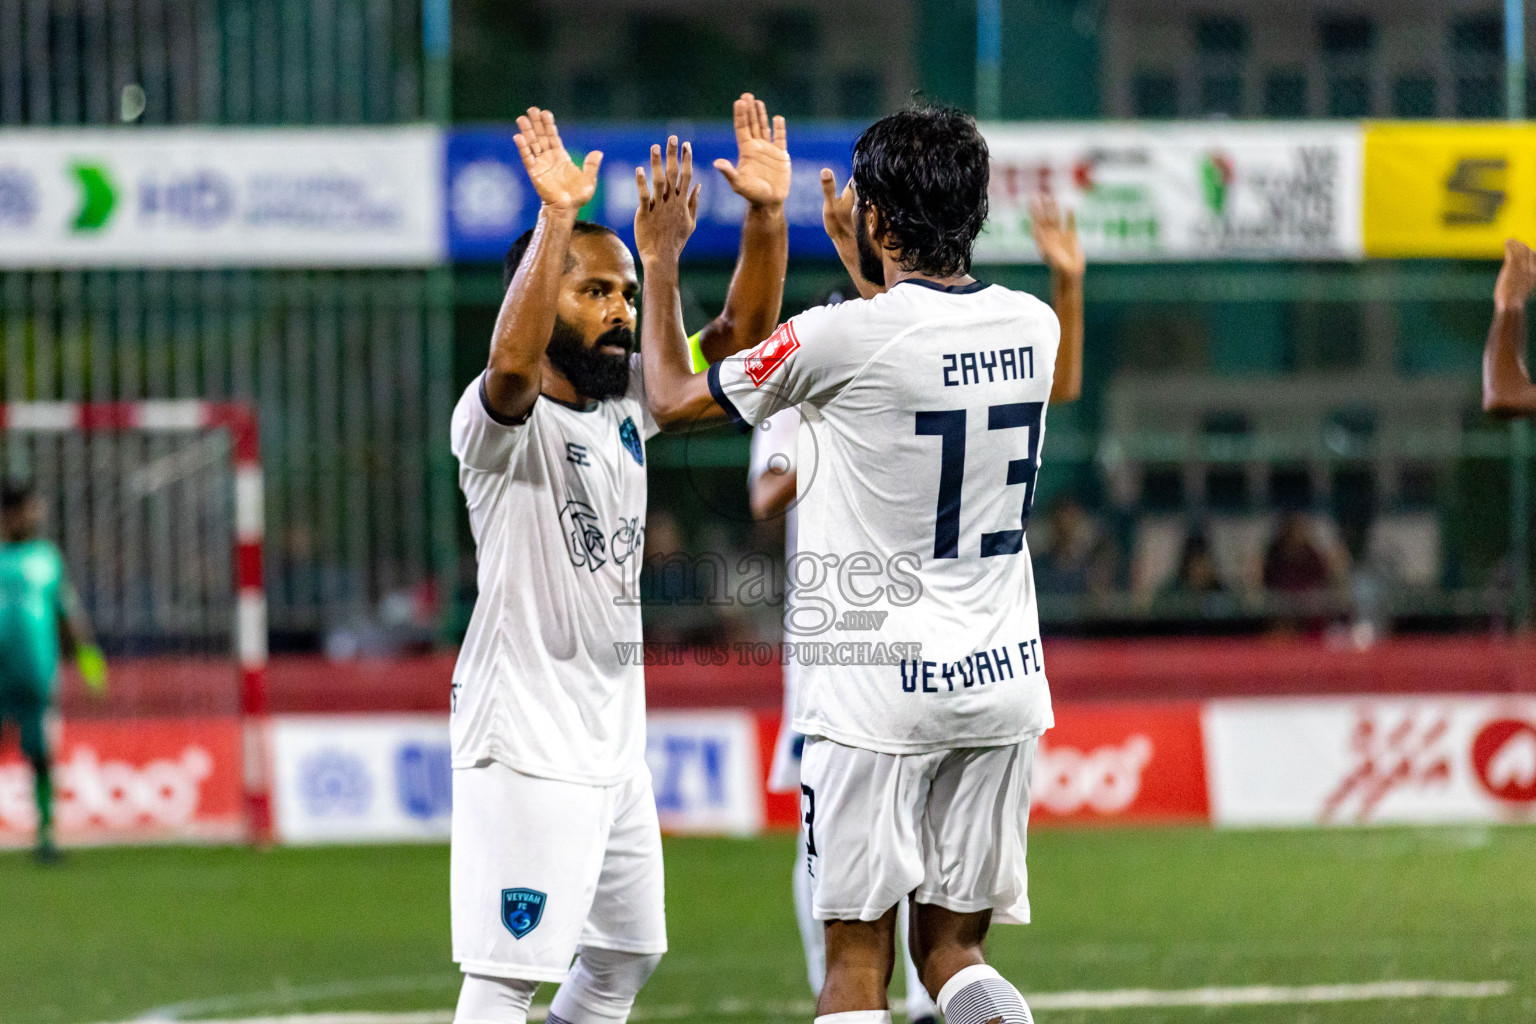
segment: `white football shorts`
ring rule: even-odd
[[[488,766],[454,769],[450,882],[453,958],[465,973],[546,982],[563,981],[579,945],[643,954],[666,952],[662,847],[650,773],[643,768],[622,783],[599,787],[533,777],[492,761]]]
[[[801,768],[803,825],[812,879],[812,911],[818,920],[876,920],[907,896],[963,914],[992,909],[996,923],[1028,923],[1026,840],[1031,778],[1037,736],[1012,745],[900,755],[849,747],[821,737],[806,740]]]

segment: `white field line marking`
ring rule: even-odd
[[[1509,981],[1456,982],[1421,980],[1405,980],[1369,983],[1298,986],[1209,987],[1177,990],[1132,989],[1043,993],[1026,996],[1031,1008],[1043,1010],[1099,1010],[1157,1007],[1226,1007],[1231,1006],[1323,1003],[1405,999],[1472,999],[1505,996],[1514,989]],[[407,1012],[340,1012],[259,1016],[202,1022],[188,1021],[182,1024],[451,1024],[454,1014],[450,1009]],[[811,1001],[756,1003],[745,1000],[724,1000],[708,1008],[680,1005],[636,1008],[634,1020],[677,1020],[705,1014],[713,1018],[765,1014],[776,1016],[804,1016],[815,1012]],[[549,1007],[536,1006],[529,1012],[529,1021],[544,1021]]]
[[[1507,995],[1513,987],[1508,981],[1471,982],[1389,981],[1376,983],[1297,986],[1210,987],[1179,990],[1138,989],[1044,993],[1025,997],[1031,1007],[1037,1009],[1106,1009],[1160,1007],[1220,1007],[1244,1005],[1323,1003],[1394,999],[1453,998],[1486,998]]]

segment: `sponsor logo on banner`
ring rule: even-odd
[[[1439,256],[1494,257],[1502,254],[1503,240],[1508,236],[1529,237],[1536,229],[1536,131],[1522,125],[1420,123],[1378,123],[1365,126],[1364,244],[1367,255],[1387,257]]]
[[[234,839],[243,832],[241,796],[242,765],[240,725],[232,718],[68,722],[55,749],[56,822],[61,842],[105,843],[174,839]],[[13,755],[0,760],[0,846],[30,843],[36,823],[31,768]]]
[[[164,128],[123,132],[95,129],[6,129],[0,137],[0,267],[277,265],[288,266],[433,265],[444,258],[440,132],[426,126],[386,128],[266,129]],[[493,216],[490,189],[471,180],[465,185],[468,207]]]
[[[1422,823],[1529,820],[1536,817],[1536,698],[1481,698],[1448,696],[1424,698],[1256,700],[1213,701],[1205,717],[1214,819],[1220,824],[1259,825]]]
[[[1031,821],[1044,824],[1054,820],[1205,820],[1208,806],[1198,704],[1180,702],[1135,704],[1058,704],[1055,709],[1056,725],[1041,738],[1036,753],[1030,807]]]
[[[1361,145],[1359,128],[1346,125],[1170,125],[1157,127],[1030,125],[988,126],[986,134],[993,161],[990,220],[977,245],[977,259],[988,263],[1039,259],[1031,237],[1029,203],[1038,196],[1050,196],[1073,211],[1089,260],[1359,258],[1361,249]]]
[[[649,716],[646,757],[650,770],[662,828],[671,832],[753,834],[761,830],[764,823],[763,770],[760,763],[756,718],[748,711],[679,711],[654,713]]]
[[[278,716],[272,723],[275,817],[279,839],[292,843],[445,839],[449,836],[452,805],[452,781],[446,716],[424,715]]]
[[[578,164],[588,150],[603,150],[605,157],[595,196],[580,215],[614,229],[631,247],[638,194],[633,169],[648,162],[650,146],[674,132],[692,144],[701,192],[697,226],[684,254],[685,259],[731,257],[738,252],[745,203],[710,165],[717,158],[737,159],[737,148],[730,124],[623,127],[574,124],[561,124],[561,136]],[[446,235],[452,260],[499,262],[517,236],[533,225],[539,206],[513,141],[514,126],[457,129],[448,134],[445,149]],[[807,125],[794,130],[791,192],[785,204],[792,255],[836,258],[823,227],[819,169],[832,167],[840,184],[849,177],[851,149],[856,133],[851,128]]]

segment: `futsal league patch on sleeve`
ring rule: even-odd
[[[501,890],[502,918],[503,923],[516,939],[521,939],[537,927],[540,922],[547,894],[536,890],[521,888],[511,888]]]
[[[626,417],[620,425],[619,430],[620,439],[626,449],[640,466],[644,467],[644,453],[643,444],[632,417]]]
[[[755,387],[760,387],[800,345],[792,321],[786,321],[768,338],[746,356],[744,362],[745,372]]]

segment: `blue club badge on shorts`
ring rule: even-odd
[[[619,433],[621,441],[638,464],[644,467],[644,451],[641,437],[631,417],[626,417],[619,427]]]
[[[537,927],[540,922],[547,894],[536,890],[521,888],[508,888],[501,891],[501,915],[503,923],[516,939],[521,939]]]

